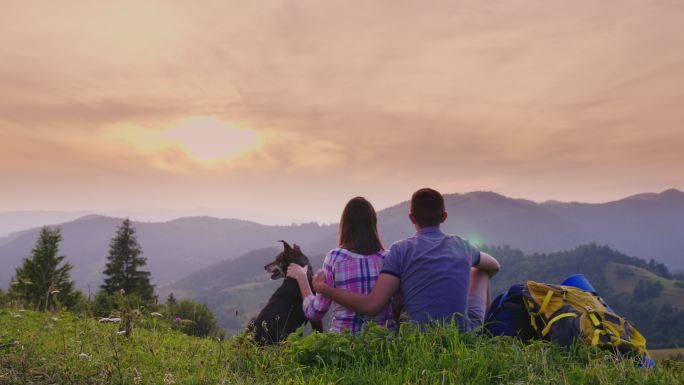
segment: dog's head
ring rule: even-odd
[[[281,240],[285,249],[276,256],[275,260],[264,266],[264,269],[271,274],[271,279],[273,280],[286,277],[287,269],[290,263],[295,263],[301,266],[305,266],[309,265],[309,260],[302,252],[299,246],[295,244],[291,247],[285,240]]]

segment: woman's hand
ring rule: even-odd
[[[320,270],[314,275],[312,283],[314,291],[318,293],[325,294],[325,290],[329,287],[325,281],[325,276],[324,271]]]
[[[303,267],[295,263],[291,263],[288,265],[287,276],[288,277],[293,278],[297,280],[298,281],[303,279],[303,280],[307,281],[308,266]]]

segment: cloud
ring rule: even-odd
[[[117,189],[108,179],[140,184],[149,190],[136,198],[148,203],[163,193],[169,206],[184,206],[201,198],[218,207],[229,192],[238,206],[269,200],[268,209],[280,210],[281,188],[309,202],[320,199],[326,202],[309,213],[330,212],[336,198],[368,192],[388,205],[404,197],[415,187],[431,185],[450,190],[490,189],[535,199],[604,199],[642,190],[684,186],[676,167],[684,162],[681,101],[684,97],[684,51],[680,25],[684,8],[676,2],[645,3],[638,1],[516,2],[440,1],[371,2],[350,4],[342,1],[298,2],[119,2],[103,5],[75,1],[53,6],[11,1],[0,16],[0,165],[4,177],[19,186],[5,206],[32,206],[47,198],[53,206],[64,205],[73,188],[59,187],[53,197],[27,198],[26,193],[49,177],[90,192],[92,180]],[[162,146],[151,152],[120,137],[132,131],[156,136],[187,120],[207,116],[258,133],[260,145],[228,161],[198,163],[183,144]],[[111,204],[108,194],[88,199],[92,206]]]

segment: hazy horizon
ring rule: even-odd
[[[482,2],[473,0],[424,2],[410,1],[351,4],[342,1],[300,2],[166,1],[95,3],[82,0],[42,4],[10,0],[3,5],[0,27],[0,211],[47,210],[126,211],[132,207],[184,211],[207,207],[259,222],[335,222],[348,198],[363,194],[378,210],[406,200],[416,188],[431,186],[445,193],[485,191],[542,202],[547,200],[605,202],[635,194],[683,188],[684,58],[682,26],[684,4],[671,1],[536,1]]]
[[[281,218],[270,216],[266,213],[222,208],[210,208],[204,207],[175,209],[156,207],[128,207],[130,208],[91,210],[43,210],[39,209],[29,210],[0,211],[0,238],[15,232],[43,225],[53,225],[74,220],[89,215],[99,215],[111,217],[128,218],[138,222],[166,222],[177,219],[189,217],[212,217],[222,219],[236,219],[254,222],[264,225],[297,225],[314,222],[320,225],[326,225],[338,223],[339,219],[339,214],[329,220],[319,220],[303,218]],[[659,194],[672,189],[661,191],[645,191],[604,201],[593,202],[583,201],[568,201],[563,203],[608,203],[640,194]],[[375,207],[379,211],[396,205],[408,200],[407,198],[384,207]],[[446,195],[475,193],[483,191],[473,191],[464,193],[442,192]],[[551,201],[561,202],[553,199],[544,201],[534,201],[538,204]],[[7,217],[13,217],[15,222],[10,224]],[[523,197],[510,197],[506,198],[519,199],[528,199]]]

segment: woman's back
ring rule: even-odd
[[[323,267],[327,284],[340,289],[362,294],[369,294],[375,285],[381,270],[387,251],[381,250],[376,253],[368,255],[357,254],[344,248],[336,248],[329,251],[324,260]],[[304,303],[305,312],[308,318],[314,320],[321,320],[332,304],[332,319],[330,331],[335,332],[341,332],[346,329],[356,333],[367,322],[371,320],[378,324],[393,329],[395,325],[392,313],[391,303],[387,305],[380,314],[374,317],[356,313],[340,305],[321,295],[306,297]]]

